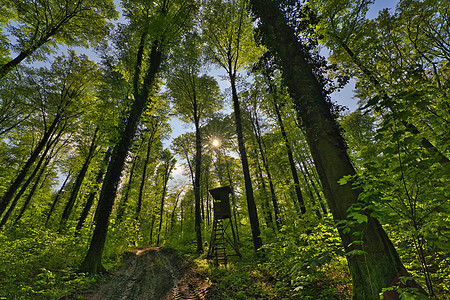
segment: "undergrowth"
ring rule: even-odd
[[[89,240],[85,234],[74,238],[74,233],[60,234],[43,227],[27,227],[23,226],[8,228],[0,231],[0,299],[55,299],[88,289],[96,283],[99,277],[78,272],[78,268],[86,253]],[[103,263],[110,270],[116,269],[122,257],[115,251],[105,251]]]
[[[250,239],[240,241],[242,257],[230,257],[227,266],[214,266],[212,262],[207,262],[205,253],[195,260],[198,266],[207,274],[212,284],[208,299],[351,299],[351,280],[345,258],[341,250],[340,239],[329,216],[320,221],[308,220],[301,220],[284,226],[276,235],[268,233],[263,237],[267,242],[257,257],[254,253]],[[182,243],[170,244],[181,254],[188,253]],[[243,232],[242,236],[250,236],[249,232]]]
[[[0,231],[0,299],[53,299],[69,293],[74,290],[83,288],[93,282],[95,278],[77,272],[76,268],[80,262],[85,245],[75,238],[60,235],[41,228],[12,228],[6,231]]]

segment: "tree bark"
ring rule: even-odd
[[[109,147],[104,156],[103,161],[99,169],[96,177],[95,184],[88,197],[85,205],[78,221],[75,232],[76,237],[79,233],[85,221],[92,206],[94,202],[95,197],[97,193],[97,189],[98,187],[101,183],[107,167],[111,154],[111,150]]]
[[[199,120],[197,113],[196,105],[194,105],[194,120],[196,132],[195,131],[196,141],[195,168],[194,187],[194,194],[195,220],[196,244],[196,248],[197,253],[203,253],[203,247],[201,227],[202,220],[201,215],[201,209],[200,205],[201,200],[200,193],[201,171],[201,157],[202,153],[201,136]],[[196,100],[193,101],[196,103]]]
[[[3,213],[10,202],[14,194],[20,186],[24,180],[28,171],[36,160],[38,158],[39,154],[45,146],[50,138],[54,132],[61,119],[61,115],[57,114],[49,128],[45,131],[43,136],[40,141],[23,167],[16,177],[11,183],[8,189],[3,196],[0,205],[0,217]]]
[[[21,218],[28,207],[29,204],[35,192],[36,191],[40,181],[49,163],[50,163],[51,157],[47,157],[44,164],[40,170],[38,175],[36,177],[34,184],[30,190],[24,203],[22,207],[13,224],[16,225],[17,223]],[[3,219],[2,222],[3,224]]]
[[[158,42],[154,42],[152,46],[150,56],[148,60],[149,68],[145,74],[142,86],[142,91],[138,90],[136,85],[134,90],[135,98],[133,103],[124,129],[117,144],[114,148],[102,187],[96,212],[97,217],[96,224],[90,246],[86,256],[80,267],[80,270],[91,273],[99,273],[105,270],[101,262],[105,242],[108,229],[109,219],[111,213],[123,167],[129,148],[136,132],[138,122],[144,109],[149,101],[149,94],[154,82],[162,60],[162,54]],[[143,35],[139,49],[134,81],[138,83],[140,76],[140,69],[142,62],[142,56],[145,40]]]
[[[92,158],[94,155],[96,146],[97,138],[97,134],[99,130],[99,127],[97,127],[94,133],[89,149],[87,156],[78,175],[76,179],[70,196],[61,217],[59,230],[57,231],[62,232],[65,228],[66,224],[69,219],[70,214],[75,204],[78,194],[91,162]]]
[[[149,138],[148,144],[147,147],[146,156],[143,167],[141,182],[139,187],[139,191],[138,200],[136,211],[136,219],[138,219],[141,211],[143,195],[146,180],[147,180],[146,176],[147,168],[148,163],[150,159],[150,155],[152,148],[153,141],[157,130],[158,125],[157,123],[153,129],[152,127],[152,132]]]
[[[236,88],[235,79],[235,74],[229,74],[229,77],[232,89],[232,95],[235,119],[237,136],[238,136],[238,147],[241,160],[242,167],[244,175],[245,189],[249,216],[252,234],[253,243],[255,251],[262,247],[262,241],[261,237],[259,221],[253,191],[246,150],[244,142],[243,135],[240,106]],[[230,70],[232,69],[230,65]]]
[[[279,106],[277,100],[276,90],[273,86],[269,80],[269,90],[273,98],[274,107],[277,118],[277,120],[285,145],[287,152],[290,167],[294,183],[295,190],[297,198],[300,208],[302,214],[306,214],[306,209],[303,197],[301,190],[296,166],[293,157],[293,153],[287,135],[281,115]]]
[[[266,0],[251,0],[253,10],[256,16],[260,18],[260,26],[266,46],[280,58],[284,79],[294,100],[297,111],[303,122],[306,132],[306,137],[330,207],[336,222],[343,221],[347,218],[347,211],[352,204],[357,203],[360,192],[349,183],[341,186],[337,181],[346,176],[355,175],[355,171],[348,156],[344,142],[337,125],[330,111],[330,105],[326,100],[322,86],[314,75],[312,67],[307,60],[305,51],[292,28],[287,25],[287,21],[274,1]],[[354,227],[349,233],[344,233],[341,227],[337,227],[347,253],[353,250],[364,250],[363,255],[349,255],[347,258],[353,282],[353,299],[379,299],[379,294],[383,288],[396,284],[399,280],[399,276],[403,276],[407,273],[399,258],[398,254],[378,221],[368,215],[367,222]],[[358,246],[352,243],[362,239],[363,244]],[[352,233],[360,231],[362,236],[355,237]]]

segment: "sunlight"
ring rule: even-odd
[[[212,144],[213,147],[219,147],[220,145],[220,140],[216,139],[213,139]]]

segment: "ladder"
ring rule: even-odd
[[[215,260],[216,265],[222,265],[226,266],[227,263],[226,246],[225,232],[224,228],[223,219],[214,219],[213,223],[212,240],[212,253],[211,253]]]

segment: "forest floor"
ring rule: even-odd
[[[110,299],[160,299],[164,300],[175,299],[179,300],[184,299],[206,299],[210,285],[208,278],[203,272],[199,271],[197,266],[191,262],[178,256],[175,251],[159,247],[144,247],[142,248],[134,249],[123,261],[120,268],[115,272],[110,274],[103,279],[99,281],[97,285],[90,290],[81,294],[77,294],[61,299],[91,299],[95,300]]]
[[[313,274],[303,274],[302,280],[306,283],[301,283],[297,289],[292,284],[292,280],[279,272],[280,267],[275,267],[273,262],[251,256],[246,256],[241,258],[231,257],[228,266],[214,266],[208,262],[204,256],[180,255],[176,250],[160,247],[141,247],[128,252],[124,257],[116,271],[112,271],[101,277],[84,289],[79,289],[69,295],[58,298],[58,300],[92,299],[96,300],[123,299],[180,300],[184,299],[211,300],[227,299],[250,300],[265,299],[269,300],[290,299],[349,299],[351,292],[348,274],[343,274],[343,278],[336,279],[331,276],[317,272]],[[340,274],[339,270],[327,270],[335,277]]]

